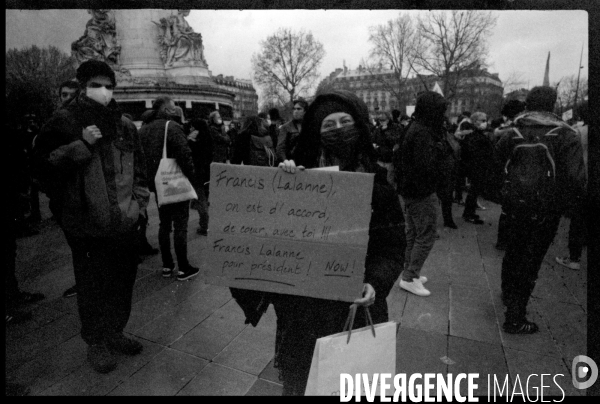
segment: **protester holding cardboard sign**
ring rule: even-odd
[[[356,300],[356,304],[370,307],[374,323],[384,322],[388,320],[386,297],[397,279],[403,266],[406,242],[404,232],[404,219],[397,196],[387,181],[385,169],[377,165],[368,125],[368,109],[360,99],[350,92],[338,91],[319,95],[309,107],[304,118],[303,126],[292,160],[286,160],[279,165],[286,174],[292,176],[302,167],[310,168],[330,166],[339,166],[341,171],[375,173],[375,181],[372,194],[372,213],[369,228],[369,237],[365,267],[363,297]],[[277,317],[275,366],[279,369],[284,395],[304,395],[316,339],[328,335],[341,332],[348,315],[349,303],[299,296],[273,294],[271,298]],[[357,318],[355,323],[358,328],[366,325],[366,318]]]

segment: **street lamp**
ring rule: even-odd
[[[576,106],[577,106],[578,90],[580,78],[580,75],[581,69],[584,67],[580,64],[582,63],[583,47],[583,43],[582,45],[582,49],[580,59],[579,67],[578,72],[578,76],[576,85],[576,89],[574,102],[573,109],[573,116],[575,116]]]

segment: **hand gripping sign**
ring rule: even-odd
[[[277,168],[232,165],[213,163],[211,167],[208,246],[203,260],[207,283],[239,288],[352,302],[359,297],[362,289],[371,210],[371,203],[374,174],[310,170],[304,170],[291,174]]]

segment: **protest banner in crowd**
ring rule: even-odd
[[[233,165],[215,163],[211,165],[208,247],[203,259],[207,283],[239,288],[354,302],[361,295],[371,213],[371,202],[374,174],[311,170],[303,170],[291,175],[278,168]]]

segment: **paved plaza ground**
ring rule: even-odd
[[[244,315],[226,288],[206,284],[202,274],[188,281],[162,278],[160,255],[148,257],[139,267],[133,298],[133,308],[126,332],[144,345],[143,353],[134,357],[120,357],[117,369],[105,376],[94,372],[86,361],[86,346],[80,337],[76,298],[62,298],[63,291],[74,284],[70,250],[61,231],[50,217],[46,199],[42,196],[44,220],[39,235],[18,239],[17,274],[22,290],[43,292],[47,298],[31,308],[33,319],[26,323],[6,326],[6,379],[26,385],[34,395],[281,395],[282,387],[273,364],[276,316],[271,306],[256,328],[244,323]],[[460,217],[463,208],[453,205],[458,230],[442,229],[422,272],[429,280],[430,297],[416,297],[395,286],[388,298],[390,319],[401,324],[397,338],[397,373],[480,373],[478,394],[487,395],[487,376],[494,375],[501,381],[509,374],[511,387],[520,380],[524,390],[530,374],[564,374],[555,379],[567,395],[582,395],[571,383],[571,362],[575,356],[586,353],[587,291],[587,271],[585,249],[580,272],[567,269],[555,264],[554,255],[565,255],[568,221],[563,219],[559,232],[544,262],[529,308],[529,317],[540,325],[540,332],[531,336],[511,335],[502,332],[504,308],[500,300],[500,272],[503,253],[494,248],[500,207],[484,201],[488,210],[478,211],[486,223],[481,226],[465,223]],[[196,234],[198,215],[191,211],[188,241],[190,262],[201,267],[207,239]],[[157,247],[158,216],[155,203],[151,202],[149,236],[150,243]],[[544,395],[562,395],[561,390],[546,376]]]

